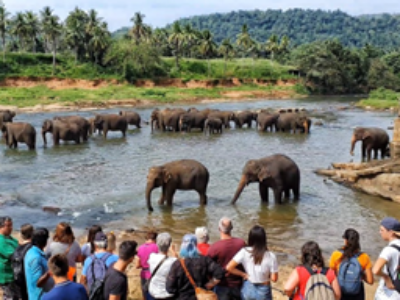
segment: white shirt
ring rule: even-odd
[[[166,291],[166,281],[172,264],[176,261],[176,257],[168,257],[162,264],[155,275],[152,278],[149,285],[149,293],[155,298],[163,299],[168,298],[173,296]],[[148,262],[151,275],[158,265],[165,257],[165,255],[160,253],[151,253],[149,257]]]
[[[400,239],[397,239],[390,242],[389,245],[384,248],[381,252],[379,257],[387,261],[386,265],[384,266],[383,271],[385,274],[389,275],[388,269],[389,267],[391,277],[394,278],[397,276],[397,267],[399,263],[400,253],[397,249],[389,246],[391,245],[395,245],[400,247]],[[400,294],[394,290],[391,290],[386,287],[383,278],[381,278],[375,297],[376,300],[400,300]]]
[[[249,276],[249,281],[255,284],[270,281],[270,273],[278,273],[278,265],[276,257],[273,253],[269,251],[265,252],[263,259],[260,265],[254,265],[254,259],[252,256],[252,247],[244,247],[234,256],[233,260],[238,264],[242,264],[246,272]]]

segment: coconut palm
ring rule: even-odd
[[[224,58],[224,75],[226,75],[227,64],[227,60],[231,58],[234,54],[234,48],[230,41],[230,39],[224,39],[221,44],[218,50],[219,54],[223,56]]]
[[[185,47],[187,50],[188,57],[191,57],[191,48],[195,45],[199,38],[198,33],[194,30],[190,24],[187,24],[183,26],[184,42]]]
[[[109,43],[110,34],[109,33],[107,29],[107,24],[103,22],[101,25],[93,29],[92,37],[89,43],[89,45],[94,55],[95,59],[95,63],[98,64],[100,55],[104,54],[105,51]]]
[[[278,52],[279,48],[279,44],[278,37],[274,34],[267,40],[266,45],[266,50],[270,52],[271,54],[271,59],[273,62],[276,53]]]
[[[242,49],[243,56],[246,52],[247,54],[248,49],[252,46],[254,42],[251,37],[248,31],[248,27],[245,23],[242,27],[241,33],[237,35],[237,42],[236,40],[237,45]]]
[[[215,54],[217,47],[216,43],[214,42],[213,37],[210,31],[208,30],[204,30],[201,35],[200,45],[200,51],[204,58],[205,57],[206,57],[208,65],[208,76],[210,76],[210,57],[211,57]]]
[[[37,16],[34,12],[30,11],[25,12],[25,18],[27,30],[27,38],[31,40],[32,47],[34,54],[36,51],[36,38],[37,36],[40,32],[40,24],[39,20]]]
[[[176,65],[176,67],[179,71],[180,67],[179,62],[179,58],[181,50],[182,45],[184,41],[184,34],[180,25],[179,21],[175,21],[173,25],[171,33],[168,40],[174,50],[173,49],[173,53],[175,57]]]
[[[279,47],[279,52],[285,53],[288,52],[288,48],[290,43],[290,41],[288,37],[289,36],[284,35],[281,39]]]
[[[66,20],[66,25],[65,40],[68,46],[75,51],[75,63],[77,63],[79,57],[79,53],[85,46],[85,31],[89,18],[87,14],[83,11],[76,7],[75,10],[69,14]]]
[[[53,75],[55,74],[56,62],[57,44],[63,28],[59,21],[59,17],[54,15],[51,15],[43,25],[43,30],[46,37],[49,42],[51,43],[53,55]]]
[[[11,34],[16,36],[18,39],[20,44],[19,45],[20,51],[26,50],[25,49],[25,41],[28,37],[28,28],[25,17],[23,13],[19,12],[15,16],[12,22],[12,25]]]
[[[45,6],[40,13],[40,20],[42,29],[43,29],[45,25],[52,16],[53,15],[53,11],[49,6]],[[49,41],[46,36],[45,33],[43,38],[45,43],[45,51],[48,52],[49,48]]]
[[[131,18],[131,22],[133,22],[133,26],[130,31],[130,36],[134,39],[136,46],[141,40],[150,36],[150,27],[144,23],[143,18],[144,20],[145,15],[140,13],[141,12],[136,12],[134,16]]]
[[[0,34],[2,42],[3,54],[3,62],[5,62],[6,44],[6,34],[8,30],[8,25],[9,21],[8,18],[9,14],[6,9],[4,5],[0,5]]]

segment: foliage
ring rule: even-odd
[[[358,106],[367,107],[367,106],[375,108],[383,109],[385,108],[398,107],[400,104],[400,93],[397,93],[392,90],[387,89],[383,88],[378,88],[378,89],[371,91],[368,98],[361,101],[357,103]]]

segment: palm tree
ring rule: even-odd
[[[254,72],[255,62],[257,58],[258,58],[261,52],[260,47],[260,46],[257,42],[253,42],[253,43],[248,50],[248,54],[249,52],[252,58],[252,68],[253,78],[254,76]]]
[[[53,15],[53,11],[49,6],[45,6],[40,13],[40,17],[41,25],[42,29],[43,29],[45,25]],[[49,42],[46,35],[44,35],[45,51],[48,52],[49,46]]]
[[[279,44],[278,37],[274,34],[267,40],[266,45],[266,50],[270,52],[271,54],[271,59],[273,62],[276,53],[278,52],[279,48]]]
[[[245,23],[242,27],[241,33],[237,36],[237,40],[236,42],[239,47],[241,47],[244,55],[253,44],[254,42],[251,37],[248,31],[248,27]]]
[[[12,27],[11,34],[17,36],[20,43],[20,51],[26,50],[25,49],[25,40],[28,36],[28,28],[25,17],[23,13],[19,12],[15,16],[12,23]]]
[[[145,16],[146,15],[139,13],[141,12],[136,12],[134,16],[134,17],[131,18],[131,22],[133,22],[133,26],[130,31],[130,34],[135,41],[136,46],[140,41],[141,40],[145,38],[150,36],[150,27],[145,24],[144,24],[143,20]]]
[[[69,14],[68,18],[67,16],[65,27],[66,25],[65,39],[67,43],[75,52],[75,64],[77,63],[79,56],[80,49],[83,49],[85,46],[85,36],[86,38],[85,32],[89,17],[84,11],[79,9],[80,8],[75,8],[75,10]]]
[[[43,30],[46,37],[50,42],[52,46],[53,58],[53,75],[55,74],[56,62],[57,43],[60,36],[62,32],[62,26],[59,21],[59,17],[54,15],[53,15],[48,18],[46,23],[44,23]]]
[[[181,27],[179,21],[175,21],[173,25],[171,35],[170,33],[169,39],[168,39],[174,50],[173,51],[175,58],[176,63],[176,67],[178,70],[180,69],[179,60],[180,53],[181,49],[184,39],[184,35]]]
[[[200,51],[203,56],[207,58],[208,68],[208,78],[210,75],[210,57],[215,54],[217,46],[213,39],[213,37],[210,31],[205,29],[202,33],[202,38],[200,42]]]
[[[5,37],[8,30],[7,29],[9,28],[7,28],[9,20],[8,19],[9,14],[6,9],[4,5],[0,5],[0,35],[2,40],[3,56],[3,62],[5,62],[6,44],[6,39]]]
[[[94,28],[92,37],[89,43],[89,45],[92,50],[95,57],[95,63],[98,64],[99,60],[99,56],[103,53],[104,53],[109,43],[110,34],[108,32],[106,23],[102,23],[101,25],[95,28]]]
[[[188,53],[188,57],[191,57],[191,49],[198,39],[198,35],[196,31],[194,30],[190,24],[185,24],[183,30],[184,38],[184,42],[185,46],[187,49]]]
[[[289,36],[284,35],[281,39],[279,47],[279,52],[285,53],[288,52],[288,48],[290,43],[290,41],[288,37]]]
[[[220,55],[223,55],[224,59],[224,75],[226,75],[227,61],[234,53],[234,48],[230,41],[230,39],[224,39],[221,44],[218,51]]]
[[[25,18],[27,29],[27,38],[31,39],[32,47],[34,54],[36,51],[36,38],[37,36],[40,32],[40,24],[39,20],[37,16],[34,12],[28,10],[25,14]]]

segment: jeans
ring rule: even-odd
[[[241,291],[242,300],[272,300],[272,294],[270,285],[254,284],[248,281],[244,281]]]
[[[154,300],[152,296],[150,295],[149,291],[145,291],[144,288],[144,286],[148,280],[143,278],[141,278],[141,283],[143,298],[145,298],[145,300]]]
[[[241,296],[240,287],[232,287],[220,286],[216,286],[214,289],[214,291],[217,295],[218,296],[218,300],[241,300]]]

